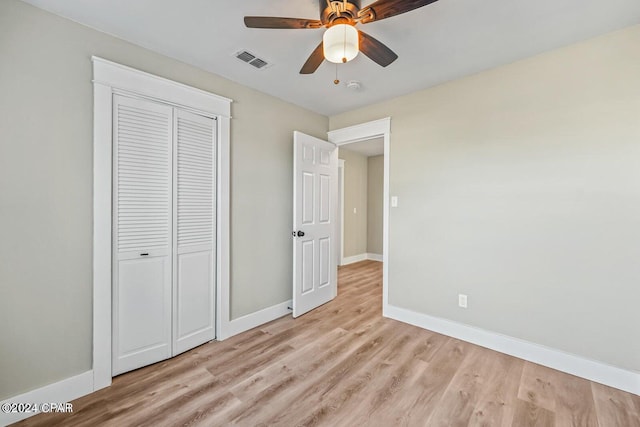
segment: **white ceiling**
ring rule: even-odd
[[[362,55],[338,68],[341,85],[333,85],[335,66],[325,61],[314,75],[298,75],[299,70],[321,39],[323,30],[265,30],[244,28],[243,15],[283,16],[318,19],[318,0],[243,0],[239,1],[195,0],[23,0],[29,3],[112,35],[201,68],[325,115],[332,115],[432,86],[628,26],[640,23],[640,0],[443,0],[409,13],[358,27],[386,44],[399,55],[399,59],[387,68],[382,68]],[[275,64],[268,69],[257,70],[231,56],[240,49],[246,49]],[[358,91],[349,90],[344,83],[356,79],[363,84]],[[363,6],[373,1],[363,0]]]
[[[384,138],[381,137],[368,140],[352,143],[340,146],[340,149],[343,149],[359,153],[367,157],[383,155],[384,153]]]

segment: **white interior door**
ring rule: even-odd
[[[294,132],[294,178],[293,201],[294,210],[293,265],[293,316],[297,317],[333,299],[337,293],[337,277],[336,236],[337,230],[338,150],[335,145],[299,132]]]
[[[215,269],[215,220],[216,135],[215,120],[181,110],[176,110],[175,118],[174,179],[174,252],[173,337],[173,355],[181,353],[215,338],[215,289],[214,285]]]
[[[173,108],[144,100],[114,95],[113,130],[114,139],[113,246],[113,278],[112,373],[115,375],[168,358],[171,354],[171,216],[172,196],[171,187]]]

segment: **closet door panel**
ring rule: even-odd
[[[204,330],[211,332],[211,299],[213,295],[211,286],[213,272],[211,267],[213,264],[212,251],[208,249],[202,251],[180,254],[176,257],[178,261],[177,272],[179,286],[177,290],[177,313],[181,313],[177,323],[177,336],[183,346],[183,351],[213,339],[216,336],[206,335],[201,343],[194,337]],[[185,342],[191,335],[196,342],[190,346]]]
[[[215,338],[215,288],[214,284],[215,270],[215,199],[216,131],[215,120],[177,109],[175,122],[174,171],[174,317],[173,355],[178,354]]]
[[[114,95],[114,212],[113,231],[114,235],[113,332],[113,359],[112,370],[115,375],[171,357],[171,295],[172,177],[173,108],[145,100]]]
[[[167,333],[160,325],[166,325],[166,302],[167,297],[164,287],[170,266],[165,257],[151,257],[153,258],[123,260],[119,262],[119,270],[118,281],[121,285],[119,289],[117,304],[119,308],[118,337],[121,369],[130,370],[167,358]]]

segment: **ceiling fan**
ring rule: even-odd
[[[320,20],[279,17],[249,16],[244,17],[245,25],[250,28],[273,29],[318,29],[326,26],[323,40],[313,52],[301,69],[300,74],[313,74],[325,59],[331,62],[344,63],[354,59],[360,51],[378,64],[384,67],[388,66],[399,57],[394,52],[381,42],[369,35],[355,28],[356,23],[366,24],[398,15],[433,3],[438,0],[378,0],[361,9],[361,0],[319,0],[320,14]]]

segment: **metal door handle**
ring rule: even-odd
[[[298,237],[302,237],[306,234],[302,231],[298,231],[297,234]]]

